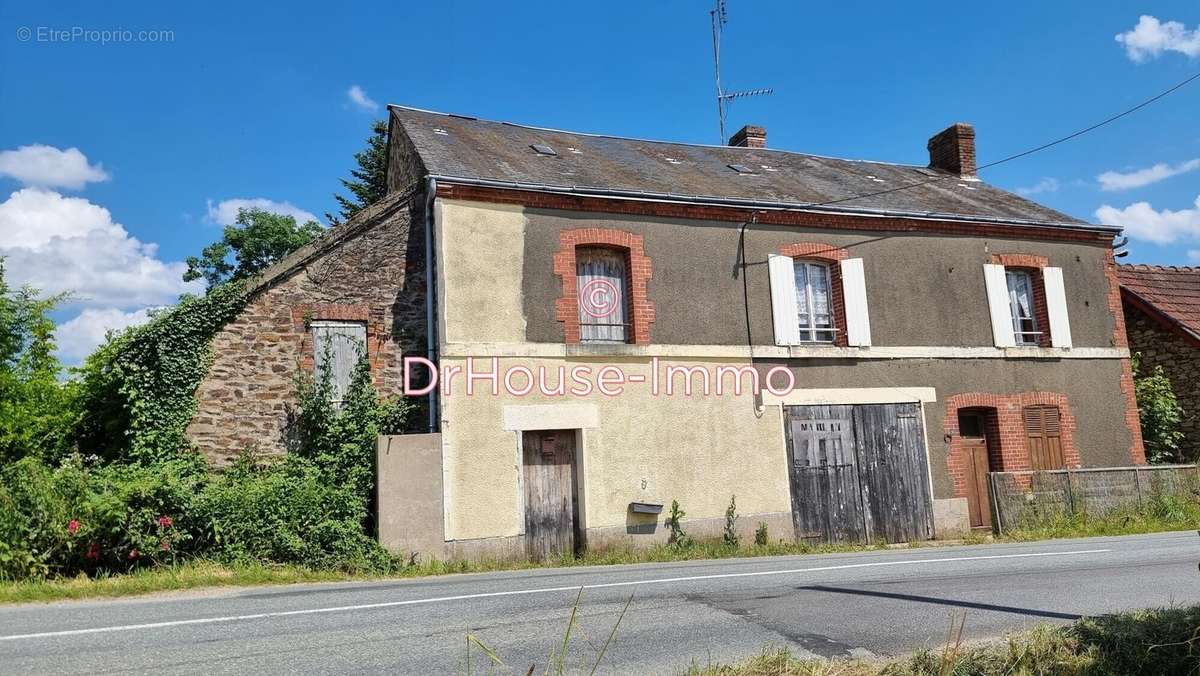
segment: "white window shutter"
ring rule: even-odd
[[[995,347],[1015,347],[1015,340],[1012,315],[1010,307],[1006,275],[1004,265],[984,264],[984,274]]]
[[[1061,268],[1053,267],[1045,267],[1042,272],[1052,347],[1067,348],[1072,347],[1072,340],[1065,294],[1065,290]]]
[[[771,292],[775,340],[776,345],[794,345],[800,343],[800,336],[797,310],[794,265],[791,257],[771,253],[768,257],[768,268]]]
[[[871,346],[870,324],[866,293],[863,260],[858,258],[844,260],[840,263],[844,305],[846,316],[847,343],[851,346]]]

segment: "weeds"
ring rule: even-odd
[[[693,545],[693,540],[685,531],[682,524],[682,519],[686,516],[686,512],[681,509],[677,500],[672,500],[670,513],[668,517],[667,524],[670,530],[668,543],[678,549],[690,549]]]
[[[724,544],[730,547],[735,548],[739,547],[740,539],[736,531],[737,512],[736,509],[736,495],[731,495],[730,503],[725,512],[725,522],[723,534],[723,538]]]
[[[755,545],[761,547],[767,545],[769,541],[768,528],[766,522],[759,522],[759,523],[755,531]]]

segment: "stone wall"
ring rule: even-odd
[[[227,465],[236,454],[250,447],[269,454],[287,451],[295,400],[295,378],[299,369],[312,369],[313,348],[309,322],[323,319],[361,321],[367,324],[369,355],[375,382],[382,396],[400,394],[403,355],[425,355],[424,233],[421,223],[423,196],[394,193],[327,234],[324,239],[297,252],[253,282],[247,307],[213,339],[214,362],[197,391],[198,408],[187,434],[214,466]],[[415,426],[423,421],[420,410],[410,419]]]
[[[1200,348],[1127,303],[1125,307],[1126,328],[1131,352],[1141,353],[1142,373],[1148,373],[1157,366],[1162,366],[1184,411],[1184,418],[1181,428],[1185,435],[1185,448],[1189,449],[1193,459],[1200,450]]]

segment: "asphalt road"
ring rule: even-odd
[[[584,589],[566,666],[586,672],[631,594],[634,598],[598,673],[676,673],[693,662],[726,661],[753,654],[768,643],[822,656],[898,654],[944,642],[952,612],[966,617],[966,637],[984,638],[1046,622],[1067,622],[1084,615],[1163,605],[1200,603],[1200,536],[1182,533],[1015,544],[880,551],[863,553],[524,571],[393,581],[240,589],[126,600],[0,607],[0,673],[46,673],[464,673],[468,634],[492,648],[511,670],[523,674],[533,662],[541,674],[551,651],[559,645],[581,585]],[[487,673],[487,659],[478,648],[472,650],[472,671]]]

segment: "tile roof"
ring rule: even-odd
[[[1119,265],[1117,269],[1122,289],[1133,294],[1156,310],[1173,324],[1200,340],[1200,267],[1137,265]]]
[[[546,129],[394,106],[389,110],[414,145],[427,171],[436,177],[452,177],[508,187],[738,204],[759,203],[843,212],[887,213],[926,217],[951,217],[971,220],[1045,224],[1098,229],[1116,228],[1095,226],[977,180],[967,180],[922,166],[830,158],[780,150],[670,143]],[[532,146],[549,146],[555,155],[537,151]],[[730,165],[746,166],[753,173],[742,173]],[[926,184],[889,192],[882,192],[921,183]]]

